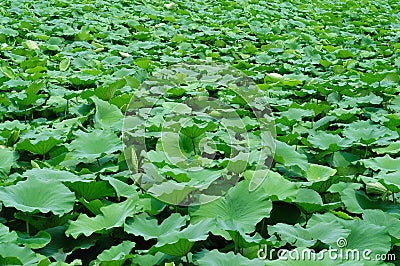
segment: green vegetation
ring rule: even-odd
[[[391,254],[400,259],[400,14],[400,2],[393,0],[361,1],[266,1],[258,0],[216,1],[176,1],[168,3],[162,1],[110,0],[3,0],[0,4],[0,204],[0,265],[173,265],[280,265],[312,265],[309,261],[298,262],[277,260],[277,252],[264,260],[257,258],[260,249],[313,249],[317,252],[330,248],[371,250],[370,256]],[[149,169],[132,150],[123,151],[123,119],[132,97],[152,74],[178,63],[226,64],[241,71],[252,79],[267,98],[275,119],[276,149],[270,172],[247,163],[241,180],[219,199],[203,205],[186,207],[164,203],[138,188],[135,176]],[[225,145],[215,121],[199,117],[183,127],[184,139],[179,140],[188,156],[198,154],[200,139],[207,131],[216,144],[202,147],[207,151],[225,155],[214,162],[206,161],[208,169],[203,173],[191,176],[166,162],[166,154],[156,138],[146,159],[155,164],[158,172],[180,182],[204,183],[215,180],[225,167],[231,172],[241,172],[243,157],[232,152],[236,146]],[[202,95],[216,97],[237,109],[251,140],[260,139],[260,131],[245,104],[229,90],[215,92],[207,86]],[[177,87],[167,92],[163,108],[185,113],[188,107],[182,103],[181,96],[192,92],[187,88]],[[385,261],[361,259],[357,261],[325,258],[314,265],[393,265],[389,258]],[[258,188],[249,192],[251,176],[266,177]],[[160,125],[156,115],[150,124],[157,134]],[[230,121],[229,125],[239,132],[242,128]],[[217,117],[219,112],[208,113]]]

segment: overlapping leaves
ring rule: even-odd
[[[370,249],[375,254],[395,254],[399,258],[399,143],[400,123],[398,17],[400,7],[396,1],[314,1],[310,3],[303,1],[176,1],[161,4],[157,1],[18,1],[4,0],[0,6],[0,188],[0,264],[9,265],[99,264],[112,265],[164,265],[171,262],[199,265],[322,265],[337,265],[328,259],[316,262],[269,260],[256,259],[259,246],[291,248],[337,248],[336,242],[339,237],[347,238],[347,250]],[[272,170],[244,168],[243,154],[235,154],[228,171],[243,172],[243,180],[223,198],[200,207],[188,209],[169,206],[140,191],[131,178],[121,151],[121,122],[133,92],[156,70],[178,62],[188,62],[199,59],[232,65],[253,79],[265,93],[275,115],[278,138]],[[230,154],[226,134],[207,135],[211,145],[200,143],[199,138],[214,124],[199,118],[185,125],[180,141],[186,156],[195,155],[192,140],[208,154]],[[151,161],[159,167],[161,175],[171,177],[176,183],[189,182],[194,186],[205,185],[218,178],[221,173],[210,169],[227,165],[229,156],[215,164],[209,160],[198,160],[197,165],[206,165],[211,168],[201,174],[201,184],[192,182],[193,177],[166,163],[164,151],[158,145],[157,153],[148,154]],[[175,86],[162,95],[168,100],[160,104],[165,113],[184,116],[189,109],[180,102],[187,90]],[[249,192],[244,185],[255,177],[266,179],[257,190]],[[383,261],[341,261],[342,265],[366,265],[391,264]],[[229,118],[226,122],[230,130],[243,133],[243,125]],[[258,130],[253,120],[241,112],[246,129]],[[242,104],[240,100],[227,92],[212,96]],[[149,121],[155,131],[161,131],[162,121],[157,115]],[[171,196],[164,186],[154,188],[155,195]],[[254,149],[250,149],[250,161],[258,156]],[[214,110],[215,119],[221,116],[221,110]],[[146,175],[138,170],[137,177],[147,179]],[[183,198],[191,191],[182,190]],[[174,140],[169,139],[169,146],[174,147]]]

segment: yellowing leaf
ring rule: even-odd
[[[64,59],[60,62],[59,67],[60,71],[65,71],[69,68],[70,64],[70,58],[65,58],[67,59]]]
[[[25,43],[28,49],[32,50],[36,50],[40,48],[39,47],[38,45],[35,41],[29,40],[27,40]]]

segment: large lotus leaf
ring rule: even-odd
[[[101,263],[102,264],[106,264],[112,266],[123,265],[126,259],[135,256],[130,254],[131,250],[135,246],[135,242],[127,241],[125,241],[120,244],[116,246],[114,246],[107,250],[105,250],[97,256],[97,262]]]
[[[166,255],[165,254],[161,252],[158,252],[153,255],[151,254],[144,254],[138,255],[131,259],[131,260],[133,264],[131,265],[162,265],[162,261],[166,259]]]
[[[359,159],[360,158],[351,153],[340,151],[338,151],[334,153],[332,160],[332,164],[335,168],[339,168],[344,169],[348,171],[352,169],[348,167],[353,162]],[[355,170],[357,169],[353,169],[353,171]]]
[[[177,233],[173,233],[165,235],[161,237],[155,246],[156,246],[158,250],[169,255],[180,257],[186,255],[192,248],[196,241],[206,240],[208,236],[209,232],[213,230],[215,225],[215,220],[209,219],[207,220],[203,220],[196,224],[190,225],[188,227]]]
[[[136,214],[137,208],[137,203],[132,199],[127,199],[126,201],[119,203],[114,203],[107,206],[101,208],[101,214],[93,218],[89,217],[85,214],[80,214],[77,220],[71,222],[68,228],[65,233],[68,236],[72,236],[75,238],[82,234],[86,236],[89,236],[95,232],[100,232],[100,231],[122,226],[124,222],[127,217],[132,217]]]
[[[302,170],[306,170],[308,167],[308,163],[306,155],[298,153],[293,147],[283,142],[277,141],[276,143],[275,158],[274,156],[275,161],[285,166],[297,166],[301,168]]]
[[[166,182],[162,182],[161,184],[156,184],[150,187],[148,190],[149,193],[154,196],[158,199],[164,202],[177,205],[181,203],[189,194],[191,192],[197,189],[192,187],[187,186],[184,184],[178,183],[172,180],[170,180]]]
[[[102,177],[102,179],[107,180],[109,184],[113,187],[118,197],[129,197],[127,198],[137,197],[138,194],[134,185],[130,185],[115,178],[109,177]]]
[[[145,195],[139,199],[140,202],[140,206],[142,206],[143,210],[151,215],[156,215],[163,211],[167,206],[165,203],[149,195]]]
[[[344,129],[343,134],[350,139],[355,142],[359,142],[362,144],[368,145],[377,142],[378,140],[382,140],[378,143],[383,144],[389,144],[391,140],[399,138],[397,132],[391,130],[385,127],[380,126],[372,124],[368,121],[358,121],[350,124]]]
[[[260,234],[256,232],[255,234],[251,236],[245,233],[244,233],[242,229],[238,227],[237,223],[236,223],[232,220],[222,220],[218,218],[217,219],[217,225],[212,231],[211,229],[212,234],[217,235],[219,235],[223,237],[227,240],[233,240],[240,248],[245,247],[252,246],[256,244],[259,244],[263,239]]]
[[[226,195],[210,203],[205,204],[198,207],[192,207],[190,210],[190,214],[193,222],[201,220],[205,218],[213,218],[218,217],[222,220],[233,220],[237,225],[240,228],[246,233],[253,232],[255,229],[255,225],[265,217],[269,217],[270,212],[272,208],[272,202],[268,200],[268,196],[261,188],[250,192],[249,189],[249,182],[243,181],[232,187]]]
[[[353,221],[354,223],[354,219],[353,219],[349,216],[351,218],[345,219],[341,217],[337,216],[331,212],[327,212],[325,213],[319,213],[313,214],[307,223],[307,228],[311,228],[316,226],[320,223],[328,224],[332,222],[339,224],[344,228],[348,228]],[[338,225],[334,225],[335,228]]]
[[[38,261],[38,259],[33,251],[27,247],[21,247],[16,244],[12,243],[3,243],[1,244],[0,245],[0,259],[3,258],[4,265],[36,265]],[[13,264],[16,262],[18,262],[17,264]],[[14,262],[14,263],[10,263],[11,261]]]
[[[0,187],[0,201],[2,201],[5,206],[12,207],[25,212],[32,212],[39,211],[43,213],[51,212],[57,215],[62,215],[72,210],[75,200],[75,195],[66,187],[61,182],[54,180],[44,180],[33,178],[29,178],[25,181],[19,181],[16,185],[5,187]]]
[[[72,173],[68,171],[59,170],[55,170],[47,168],[34,168],[24,172],[23,175],[24,176],[28,178],[35,178],[45,180],[55,180],[63,182],[74,182],[86,180],[89,182],[94,179],[95,179],[95,175],[85,175],[79,176]]]
[[[369,222],[367,223],[373,224],[378,226],[382,226],[386,228],[391,236],[395,238],[400,239],[400,220],[391,215],[380,210],[368,209],[370,210],[365,210],[363,213],[363,220]]]
[[[370,249],[372,252],[371,257],[376,254],[386,254],[391,248],[391,241],[390,236],[386,227],[384,226],[376,225],[368,221],[360,220],[352,222],[349,227],[347,228],[351,230],[350,235],[346,238],[347,244],[344,249],[354,249],[363,250]],[[365,237],[367,236],[367,242]]]
[[[94,119],[95,119],[95,126],[101,128],[106,129],[110,128],[116,130],[121,130],[123,122],[124,116],[118,107],[100,99],[96,97],[92,97],[91,99],[92,99],[96,106],[96,111]]]
[[[99,97],[101,99],[107,101],[111,99],[114,95],[116,91],[120,89],[126,85],[126,80],[123,78],[108,84],[104,84],[100,87],[99,87],[94,91],[95,95]]]
[[[345,206],[348,211],[354,213],[361,213],[367,209],[380,209],[386,212],[396,214],[400,214],[399,204],[397,204],[381,200],[382,199],[373,199],[366,195],[364,191],[356,190],[355,189],[350,187],[351,188],[346,188],[338,191],[341,196],[341,199]],[[333,191],[333,185],[328,191]]]
[[[44,127],[39,127],[29,131],[21,135],[21,140],[16,144],[15,148],[18,150],[26,150],[32,153],[42,155],[46,154],[58,144],[63,142],[63,135],[66,133],[67,129],[59,128],[54,129],[43,126]]]
[[[390,155],[386,155],[382,157],[375,157],[375,158],[359,160],[359,162],[363,163],[365,167],[370,168],[376,171],[390,172],[391,171],[400,171],[400,158],[395,159],[389,156]]]
[[[375,148],[372,150],[378,154],[396,154],[400,152],[400,141],[395,141],[397,142],[392,142],[387,146],[385,147]]]
[[[12,231],[10,232],[8,227],[0,223],[0,243],[3,243],[14,242],[17,240],[18,236],[16,232],[14,231]]]
[[[190,224],[185,228],[179,232],[175,231],[165,234],[158,238],[158,243],[157,241],[156,247],[161,247],[166,246],[171,247],[171,245],[175,244],[175,249],[181,240],[185,240],[193,244],[194,242],[207,239],[209,232],[213,230],[216,224],[215,219],[204,219],[194,224]]]
[[[13,166],[16,158],[15,157],[14,152],[8,149],[2,148],[0,146],[0,178],[6,178],[10,171],[12,166]]]
[[[186,120],[180,121],[185,123],[182,126],[181,132],[187,136],[191,138],[194,138],[199,136],[208,131],[210,131],[214,130],[217,126],[213,121],[209,121],[198,119],[199,120],[195,119],[197,121],[190,120]]]
[[[386,254],[391,248],[391,242],[389,232],[396,234],[398,230],[397,228],[390,228],[385,226],[395,225],[397,222],[391,218],[378,215],[381,212],[376,212],[376,210],[368,210],[363,216],[365,220],[345,220],[338,217],[331,213],[317,214],[312,216],[307,226],[312,227],[317,226],[321,223],[329,223],[333,221],[339,223],[346,229],[351,231],[349,235],[343,239],[346,241],[340,241],[343,251],[350,250],[358,250],[362,252],[370,248],[371,252],[370,257],[373,258],[375,254]],[[332,246],[338,249],[337,243]],[[360,265],[370,265],[364,263]],[[376,220],[377,224],[374,224]],[[362,256],[362,253],[359,255]]]
[[[249,181],[253,178],[260,178],[258,179],[265,178],[260,185],[260,188],[264,190],[265,193],[269,196],[271,200],[280,200],[293,199],[297,193],[298,188],[297,184],[286,179],[279,174],[279,173],[267,170],[261,170],[253,171],[249,170],[244,173],[244,178]]]
[[[75,192],[78,198],[82,197],[89,201],[90,201],[104,197],[110,196],[114,196],[115,192],[112,186],[106,181],[94,181],[89,183],[87,182],[74,182],[73,184],[69,184],[68,186],[71,190]]]
[[[2,123],[0,123],[0,135],[7,139],[9,139],[13,136],[14,132],[18,132],[18,137],[20,132],[25,130],[30,127],[26,124],[22,123],[18,120],[14,120],[12,121],[6,121]]]
[[[315,115],[313,110],[302,109],[298,108],[291,108],[286,111],[282,112],[281,111],[281,116],[284,117],[286,117],[290,122],[290,120],[301,121],[303,117],[307,117]]]
[[[327,133],[323,131],[319,131],[316,133],[312,134],[311,133],[307,139],[313,146],[323,150],[337,151],[343,148],[350,146],[351,142],[351,141],[345,139],[336,134],[333,134]]]
[[[191,224],[180,232],[180,228],[185,225],[188,217],[182,216],[179,214],[174,213],[159,225],[158,225],[157,220],[144,214],[136,216],[132,219],[127,221],[124,226],[126,232],[132,234],[143,237],[145,240],[154,239],[158,240],[156,247],[161,251],[167,254],[175,256],[182,256],[188,253],[193,245],[195,241],[205,240],[208,236],[209,231],[213,230],[215,223],[214,219],[209,219],[203,220],[196,224]]]
[[[72,250],[79,249],[84,250],[94,246],[99,237],[97,236],[93,236],[86,238],[82,237],[77,239],[65,236],[66,224],[61,225],[63,226],[59,226],[48,228],[45,231],[51,235],[51,240],[49,244],[39,250],[41,254],[61,261],[65,261],[67,256],[71,254]]]
[[[305,170],[307,180],[313,182],[324,181],[328,179],[336,173],[336,170],[326,166],[315,164],[310,164],[310,165],[306,172]]]
[[[371,94],[365,96],[359,97],[353,97],[343,96],[342,102],[341,100],[338,105],[344,108],[350,107],[354,107],[358,105],[367,103],[368,104],[376,104],[374,105],[380,104],[383,100],[382,98],[372,93],[369,93]]]
[[[169,102],[166,102],[162,103],[162,106],[167,113],[174,112],[172,113],[183,114],[190,114],[192,110],[193,109],[183,103]]]
[[[279,223],[268,227],[268,232],[270,235],[277,234],[281,240],[280,245],[284,246],[287,243],[294,245],[298,247],[310,247],[314,245],[316,241],[308,230],[303,228],[299,224],[291,225],[283,223]]]
[[[18,236],[18,243],[29,247],[32,249],[37,249],[42,248],[48,244],[51,240],[51,236],[48,232],[42,231],[41,231],[36,234],[37,235],[31,236],[29,234],[23,233],[19,233]]]
[[[183,185],[185,185],[202,189],[209,187],[211,184],[213,182],[221,176],[223,171],[221,170],[216,170],[202,169],[195,171],[186,170],[178,168],[173,168],[166,166],[160,169],[162,173],[172,177]]]
[[[79,201],[90,211],[94,214],[97,215],[101,214],[100,208],[104,206],[103,205],[101,201],[102,200],[96,199],[92,201],[87,201],[86,199],[82,198],[80,198]]]
[[[209,187],[214,181],[222,176],[223,171],[219,170],[215,170],[201,169],[203,170],[195,171],[188,171],[187,176],[191,180],[184,184],[191,187],[201,188],[201,189]]]
[[[92,162],[96,159],[109,154],[122,150],[121,140],[117,135],[110,131],[100,130],[93,130],[92,132],[86,133],[81,131],[75,132],[76,137],[67,148],[71,151],[71,157],[79,162],[88,163]]]
[[[126,221],[124,228],[125,232],[139,236],[141,236],[146,240],[155,238],[159,238],[166,234],[175,233],[179,232],[180,228],[186,224],[187,217],[181,215],[176,213],[173,213],[160,224],[158,224],[157,220],[146,215],[142,214],[138,215],[131,219]]]
[[[380,172],[376,175],[374,175],[374,178],[380,182],[390,191],[395,193],[400,192],[400,169],[399,171],[387,173],[384,173]]]
[[[43,155],[47,153],[58,144],[62,142],[62,140],[55,138],[52,136],[48,136],[47,138],[43,139],[36,139],[34,140],[26,138],[18,142],[16,146],[16,149],[21,150],[26,150],[32,153],[36,154]]]
[[[321,222],[312,226],[307,227],[307,231],[309,232],[313,239],[317,239],[326,244],[331,245],[329,246],[334,246],[339,238],[347,238],[351,231],[343,226],[343,225],[335,221],[332,221],[328,222]]]
[[[212,265],[213,266],[237,265],[248,265],[261,266],[265,265],[265,262],[259,259],[253,259],[251,260],[245,257],[240,254],[234,254],[233,252],[223,253],[215,249],[211,251],[205,250],[195,254],[195,265],[206,266]]]
[[[340,206],[340,202],[324,204],[321,197],[318,192],[315,191],[311,189],[304,188],[300,188],[297,192],[296,197],[294,201],[302,210],[308,213],[313,213],[313,212],[336,208]]]

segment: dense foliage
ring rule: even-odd
[[[50,0],[3,0],[0,4],[0,221],[0,265],[98,265],[162,265],[166,263],[204,265],[291,265],[288,261],[277,260],[276,251],[268,261],[257,258],[260,248],[321,250],[331,248],[371,250],[371,254],[393,254],[400,258],[400,206],[398,202],[400,187],[400,3],[394,0],[360,1],[264,1],[260,0],[216,1],[179,0],[175,2],[123,0]],[[274,116],[277,136],[275,157],[270,171],[257,171],[265,180],[258,189],[249,193],[247,176],[258,170],[248,168],[240,182],[230,189],[227,195],[213,202],[195,207],[182,207],[166,204],[150,196],[137,186],[125,159],[122,146],[122,120],[133,93],[155,72],[177,63],[193,61],[226,64],[240,70],[254,80],[267,97]],[[388,261],[336,261],[325,258],[319,265],[374,265],[395,263]],[[166,171],[162,159],[158,165]],[[311,264],[297,261],[295,265]]]

